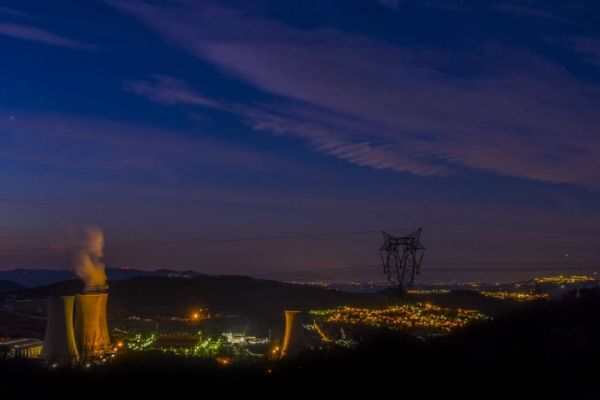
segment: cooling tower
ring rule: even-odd
[[[80,294],[75,296],[75,335],[78,349],[81,357],[86,358],[102,355],[111,348],[111,343],[109,335],[106,312],[107,304],[107,293],[92,293],[88,294]]]
[[[41,357],[48,361],[65,363],[77,361],[78,357],[78,351],[76,345],[73,326],[73,318],[74,296],[48,297],[47,304],[47,323],[43,348]]]
[[[300,338],[298,332],[300,326],[298,321],[296,317],[301,311],[295,311],[285,310],[285,330],[283,342],[281,350],[281,356],[282,358],[291,353],[294,353],[298,350]]]

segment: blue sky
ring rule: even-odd
[[[101,226],[109,243],[148,242],[159,240],[338,232],[387,229],[399,234],[419,225],[425,227],[426,260],[439,263],[464,261],[555,262],[597,260],[600,213],[600,37],[597,5],[592,2],[370,1],[163,1],[117,0],[76,2],[0,1],[0,218],[2,230],[0,267],[65,267],[70,256],[63,246],[77,240],[77,231],[88,224]],[[189,268],[214,273],[257,273],[378,263],[378,233],[326,238],[194,245],[116,248],[106,252],[110,266]],[[16,251],[12,248],[48,248],[52,251]]]

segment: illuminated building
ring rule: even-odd
[[[52,297],[47,300],[47,323],[42,355],[45,360],[53,362],[70,362],[77,361],[79,357],[78,350],[76,346],[73,323],[74,296],[63,296],[59,297]]]
[[[128,336],[125,346],[130,351],[158,351],[174,355],[188,357],[199,357],[210,358],[225,357],[231,359],[260,357],[264,356],[264,351],[270,342],[268,338],[258,338],[254,336],[245,336],[244,334],[227,332],[214,336],[204,336],[199,332],[192,334],[179,332],[156,335],[154,333],[147,336],[140,333]],[[256,350],[258,347],[258,353],[251,350]],[[118,342],[116,348],[118,351]],[[279,350],[276,355],[279,356]]]
[[[127,348],[131,350],[138,351],[148,350],[152,348],[156,342],[157,338],[155,334],[151,334],[148,338],[143,338],[141,334],[137,334],[130,338],[127,343]]]
[[[161,349],[167,349],[175,351],[180,351],[192,348],[198,344],[201,338],[199,334],[160,334],[152,344],[152,348]]]
[[[27,338],[20,338],[6,341],[0,342],[0,358],[38,358],[41,354],[43,346],[43,342],[39,339]]]

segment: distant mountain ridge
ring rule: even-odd
[[[60,282],[75,279],[76,277],[72,270],[29,269],[14,269],[6,271],[0,271],[0,280],[4,280],[21,285],[25,287],[32,287],[49,285]],[[135,277],[173,277],[190,278],[205,275],[194,271],[177,271],[165,269],[149,270],[145,270],[125,268],[107,268],[106,270],[108,281],[115,281],[127,279]],[[15,286],[15,290],[19,288]]]

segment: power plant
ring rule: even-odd
[[[61,296],[48,298],[47,305],[47,323],[43,348],[42,353],[42,357],[48,361],[54,362],[67,363],[75,362],[79,359],[79,355],[75,339],[73,323],[74,296]]]
[[[107,290],[105,268],[103,260],[103,254],[104,238],[101,230],[97,228],[86,228],[84,242],[74,258],[74,273],[83,280],[84,286],[84,293],[71,296],[52,297],[48,299],[48,314],[45,340],[42,355],[47,361],[56,362],[74,362],[80,359],[86,360],[101,356],[112,348],[108,329],[107,316]]]
[[[93,293],[79,294],[75,296],[75,334],[77,347],[82,358],[87,358],[101,355],[111,348],[111,343],[109,335],[106,312],[107,304],[107,293]]]
[[[297,321],[296,316],[302,312],[299,311],[285,310],[285,326],[284,337],[281,350],[280,357],[284,357],[287,355],[296,351],[298,347],[298,342],[299,340],[297,332],[300,325]]]
[[[104,292],[94,292],[68,296],[52,297],[48,299],[48,317],[42,357],[49,362],[72,363],[82,359],[88,359],[101,356],[112,348],[108,328],[106,312],[108,294]]]

